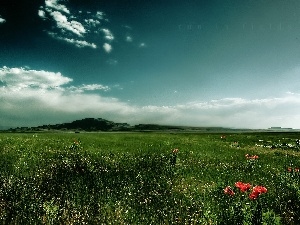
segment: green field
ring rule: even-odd
[[[154,224],[300,224],[300,154],[299,133],[229,133],[221,139],[222,134],[210,133],[82,133],[50,133],[24,134],[0,133],[0,219],[3,224]],[[255,186],[264,186],[268,191],[257,196],[256,200],[248,198]],[[234,184],[238,181],[251,184],[250,189],[243,192]],[[235,195],[223,192],[228,185]]]

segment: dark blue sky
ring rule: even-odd
[[[77,1],[50,0],[28,1],[7,0],[0,3],[0,114],[1,126],[28,126],[69,121],[85,117],[100,117],[118,122],[176,124],[184,125],[262,128],[277,126],[300,128],[299,110],[300,58],[300,2],[295,0],[213,0],[209,1],[193,0],[179,1],[97,0]]]

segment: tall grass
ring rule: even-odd
[[[54,134],[38,133],[40,134],[0,134],[0,218],[3,224],[300,224],[300,176],[298,168],[300,167],[300,152],[296,141],[298,137],[298,133],[259,133],[227,134],[225,138],[220,138],[221,134],[113,133],[75,134],[66,133]],[[252,201],[249,197],[252,188],[257,185],[267,187],[267,193],[262,194]],[[251,190],[242,192],[234,185],[238,181],[251,184]],[[224,187],[231,186],[235,194],[231,196],[224,193]],[[246,154],[257,155],[258,159],[245,158]]]

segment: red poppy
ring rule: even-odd
[[[258,159],[259,157],[260,156],[254,155],[252,156],[248,154],[245,155],[246,159]]]
[[[235,186],[240,189],[240,191],[244,192],[249,190],[251,187],[251,185],[249,183],[237,182],[236,181]]]
[[[266,188],[263,186],[255,186],[252,191],[252,192],[249,196],[249,198],[253,200],[258,198],[259,195],[267,192],[267,188]]]
[[[263,186],[256,186],[253,188],[253,192],[258,192],[259,194],[266,193],[267,192],[267,188],[266,188]]]
[[[259,195],[257,192],[252,192],[249,196],[250,199],[253,200],[257,199]]]
[[[228,186],[224,189],[224,193],[228,195],[233,196],[235,194],[233,190],[232,190],[230,186]]]

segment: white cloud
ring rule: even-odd
[[[54,38],[59,39],[57,40],[62,40],[75,45],[76,46],[80,48],[87,47],[89,47],[95,49],[97,48],[97,45],[93,43],[90,43],[86,41],[77,40],[72,38],[71,39],[69,38],[60,37],[58,34],[52,32],[48,32],[48,34]]]
[[[92,84],[86,85],[84,84],[78,87],[72,86],[68,89],[75,92],[82,93],[86,91],[95,91],[97,90],[108,91],[111,89],[107,86],[106,86],[99,84]]]
[[[101,30],[104,34],[105,35],[104,38],[111,41],[112,39],[113,41],[114,37],[111,32],[110,30],[106,29],[101,29]]]
[[[85,47],[90,47],[96,49],[97,47],[97,45],[93,43],[88,43],[87,41],[83,41],[71,39],[65,38],[60,38],[61,40],[65,40],[67,42],[71,43],[80,48]]]
[[[109,29],[99,29],[98,26],[100,26],[100,19],[104,19],[105,13],[98,11],[96,14],[92,15],[91,12],[86,12],[85,15],[88,18],[82,18],[85,16],[80,16],[78,22],[76,15],[72,15],[65,5],[61,4],[59,0],[45,0],[45,6],[41,6],[38,12],[39,17],[43,19],[48,19],[53,21],[56,23],[56,27],[52,27],[50,30],[46,31],[50,36],[58,40],[61,40],[74,45],[79,48],[88,47],[95,49],[97,48],[97,44],[90,42],[91,39],[95,40],[95,38],[89,36],[89,33],[96,34],[101,31],[105,34],[105,39],[112,41],[114,37]],[[110,52],[112,48],[110,45],[105,45],[104,47],[107,52]],[[84,12],[79,11],[80,15]]]
[[[50,12],[50,14],[56,22],[57,23],[57,27],[59,28],[68,30],[81,37],[82,37],[83,34],[87,32],[86,31],[84,27],[81,23],[78,22],[73,20],[69,22],[66,16],[61,13],[62,12],[55,11],[54,12]]]
[[[85,90],[91,91],[98,90],[104,90],[106,91],[110,89],[108,86],[104,86],[99,84],[85,85],[85,84],[81,86],[80,89]]]
[[[104,43],[103,47],[106,52],[109,53],[112,51],[112,46],[110,44],[106,43]]]
[[[59,5],[58,0],[45,0],[45,3],[46,7],[54,9],[59,11],[64,12],[68,14],[70,13],[70,12],[65,5],[60,4]]]
[[[112,51],[112,47],[111,42],[116,39],[111,30],[110,30],[107,16],[104,12],[100,11],[86,11],[78,10],[72,11],[67,8],[63,3],[68,1],[60,0],[45,0],[44,5],[41,5],[38,10],[38,15],[41,19],[53,22],[53,26],[52,26],[45,30],[52,38],[66,42],[75,46],[79,48],[88,47],[95,49],[99,46],[103,46],[105,52],[109,53]],[[127,33],[127,37],[124,33],[123,36],[126,42],[132,42],[133,40],[132,36]],[[126,28],[127,31],[133,29],[127,25],[119,25],[122,27]],[[143,47],[147,46],[143,43],[140,44],[135,47]],[[0,23],[6,20],[0,18]],[[102,28],[105,23],[106,28]],[[99,38],[102,34],[104,38]],[[114,65],[117,63],[108,63]]]
[[[5,19],[1,18],[1,14],[0,16],[0,24],[3,23],[7,22],[6,21]]]
[[[139,46],[141,48],[146,47],[146,44],[144,43],[140,43]]]
[[[51,90],[56,89],[67,91],[69,90],[73,92],[77,92],[94,91],[98,90],[107,91],[111,89],[107,86],[99,84],[85,84],[78,86],[73,86],[62,88],[74,80],[71,79],[71,78],[63,76],[61,73],[50,72],[42,70],[32,70],[28,68],[10,68],[5,66],[0,69],[0,82],[3,83],[6,90],[18,90],[16,91],[22,90],[26,90],[47,89]]]
[[[101,24],[100,21],[93,19],[86,19],[84,20],[86,23],[87,24],[90,26],[96,27],[97,26]]]
[[[46,19],[47,18],[45,12],[45,11],[40,9],[39,11],[38,9],[38,14],[42,19]]]
[[[67,77],[62,76],[61,73],[56,73],[52,72],[32,70],[23,68],[12,68],[4,67],[0,69],[0,80],[5,83],[5,87],[11,90],[19,91],[23,89],[30,88],[48,89],[61,87],[63,85],[67,84],[73,80]]]
[[[97,11],[96,16],[97,18],[101,20],[104,19],[105,13],[100,11]]]

